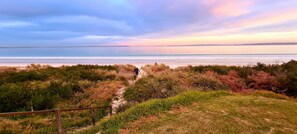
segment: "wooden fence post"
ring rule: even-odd
[[[63,134],[62,124],[61,121],[61,117],[60,110],[55,110],[55,114],[57,127],[58,134]]]
[[[111,116],[112,114],[112,106],[109,106],[109,110]]]
[[[94,127],[96,122],[95,118],[96,114],[95,116],[95,109],[91,108],[91,113],[92,123]]]

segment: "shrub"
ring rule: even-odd
[[[170,67],[165,65],[166,64],[159,64],[155,63],[154,65],[147,65],[141,68],[149,75],[156,76],[157,76],[161,74],[162,76],[162,72],[164,72],[170,70]]]
[[[9,77],[2,79],[2,82],[0,83],[15,83],[19,82],[34,81],[40,81],[45,80],[48,76],[46,74],[35,71],[22,71],[20,72],[16,72],[18,73],[14,72],[9,74]]]
[[[119,76],[119,79],[124,82],[128,85],[128,80],[130,80],[134,79],[134,70],[135,66],[131,65],[116,65],[117,69],[118,67],[117,76]]]
[[[133,101],[140,102],[153,98],[165,98],[176,94],[180,92],[181,92],[181,88],[179,86],[175,81],[170,78],[166,77],[156,77],[158,78],[152,77],[147,77],[139,79],[134,85],[133,85],[127,88],[127,89],[124,95],[125,99],[129,101]]]
[[[286,94],[290,96],[297,97],[297,61],[293,61],[293,60],[289,62],[282,65],[281,68],[282,66],[281,73],[282,71],[285,75],[285,78],[281,81],[282,87],[282,89],[284,89]]]
[[[111,71],[114,70],[116,71],[117,69],[117,67],[109,65],[105,66],[91,65],[83,65],[79,64],[81,65],[71,66],[66,66],[63,68],[67,71],[74,70],[86,70],[99,69]]]
[[[191,86],[195,88],[198,88],[204,90],[215,90],[226,89],[226,88],[219,80],[214,77],[200,74],[201,75],[196,75],[198,74],[191,76],[190,78]]]
[[[248,88],[246,88],[244,80],[243,80],[238,76],[237,71],[233,71],[235,70],[231,71],[227,74],[229,75],[224,75],[220,76],[220,81],[225,84],[230,88],[228,89],[235,92],[239,92],[244,91]]]
[[[70,82],[66,83],[62,82],[52,82],[49,84],[44,83],[40,82],[28,82],[24,83],[13,83],[5,84],[0,86],[0,103],[1,101],[0,107],[0,111],[3,112],[10,112],[15,111],[30,110],[31,106],[36,110],[40,110],[52,108],[56,102],[64,99],[68,99],[70,97],[76,92],[81,92],[82,90],[79,85],[78,83]]]
[[[277,91],[277,89],[279,85],[278,81],[277,81],[276,77],[273,76],[268,73],[267,73],[263,71],[254,71],[252,74],[247,77],[247,83],[249,87],[249,88],[258,89],[263,89],[273,91]]]
[[[276,64],[268,65],[267,65],[263,63],[256,63],[258,64],[252,67],[254,70],[267,72],[268,73],[272,75],[275,75],[279,70],[281,66]]]
[[[203,73],[207,71],[212,71],[220,75],[224,75],[228,74],[230,70],[233,70],[231,69],[235,67],[233,66],[230,67],[226,66],[214,65],[211,65],[207,66],[190,66],[190,70],[194,72]]]
[[[119,106],[116,112],[117,113],[123,112],[130,108],[131,107],[137,104],[137,103],[132,102],[128,102],[124,104]]]
[[[30,102],[30,98],[31,96],[29,90],[26,90],[25,85],[26,84],[20,83],[10,83],[8,84],[4,84],[0,86],[0,111],[3,112],[19,111],[23,109],[28,109],[28,102]]]
[[[240,78],[245,79],[246,79],[248,75],[250,75],[253,69],[250,67],[238,67],[233,70],[237,71],[237,74]]]

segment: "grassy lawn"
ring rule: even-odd
[[[234,95],[230,96],[226,96],[201,102],[196,102],[191,105],[185,106],[175,106],[165,113],[146,118],[142,118],[130,123],[119,132],[123,133],[156,133],[160,134],[177,133],[282,133],[287,134],[292,133],[297,133],[297,105],[296,101],[292,101],[269,98],[258,96],[251,96]]]

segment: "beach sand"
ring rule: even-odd
[[[2,62],[1,61],[0,66],[19,67],[24,67],[28,65],[33,64],[48,65],[56,67],[63,66],[68,66],[82,64],[106,65],[123,64],[130,64],[139,67],[149,64],[162,63],[174,68],[181,66],[186,66],[190,65],[194,66],[199,65],[225,65],[232,66],[230,65],[241,66],[248,66],[257,64],[259,62],[266,64],[281,64],[281,63],[290,61],[291,59],[278,60],[270,59],[217,59],[203,59],[195,60],[189,59],[191,60],[185,59],[173,59],[171,60],[47,60],[29,61],[23,60],[25,61],[17,61],[13,62],[13,61]]]

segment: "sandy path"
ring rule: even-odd
[[[124,98],[124,94],[126,87],[123,87],[119,89],[118,90],[115,95],[115,96],[112,100],[111,107],[112,105],[112,114],[116,114],[116,112],[119,107],[120,106],[126,104],[127,102]],[[140,73],[136,80],[132,81],[134,80],[129,81],[129,84],[132,85],[138,80],[143,77],[147,76],[147,73],[141,69],[140,68]],[[92,127],[94,126],[86,126],[88,127],[81,128],[74,131],[74,132],[78,132]],[[95,133],[98,134],[102,134],[99,132]]]
[[[111,107],[112,105],[112,114],[115,114],[120,106],[123,105],[124,105],[128,102],[124,99],[124,95],[126,88],[127,87],[123,87],[119,89],[118,90],[115,95],[115,96],[112,100]],[[147,74],[146,72],[141,69],[140,68],[140,72],[137,78],[135,78],[137,79],[133,81],[129,81],[129,84],[132,85],[138,80],[141,78],[146,76]]]

